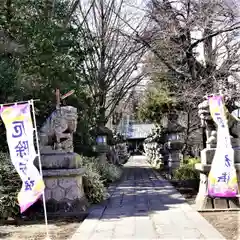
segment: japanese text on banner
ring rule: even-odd
[[[237,179],[236,170],[234,166],[234,152],[232,148],[227,119],[222,97],[220,96],[214,96],[209,98],[209,102],[210,112],[213,119],[217,125],[217,145],[211,168],[209,175],[208,182],[208,194],[213,197],[234,197],[237,195],[238,191]]]
[[[34,203],[35,203],[42,194],[45,188],[42,177],[39,173],[33,162],[37,155],[35,149],[34,144],[34,140],[33,136],[34,132],[31,115],[30,104],[18,104],[20,105],[7,106],[1,107],[1,116],[6,128],[7,135],[7,139],[11,160],[23,183],[20,191],[18,195],[18,200],[21,212],[23,212]]]

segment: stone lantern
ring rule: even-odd
[[[106,155],[109,150],[109,145],[111,145],[113,140],[113,135],[112,131],[108,128],[104,126],[103,126],[96,128],[91,131],[92,135],[94,135],[95,136],[96,144],[94,148],[95,148],[95,150],[99,155],[99,157],[100,161],[104,161],[107,159]]]
[[[183,157],[181,152],[183,148],[184,144],[183,137],[183,133],[185,129],[185,128],[178,123],[178,116],[176,112],[171,112],[173,113],[169,113],[168,118],[167,126],[163,128],[164,136],[165,136],[164,153],[165,165],[169,171],[169,175],[172,176],[172,173],[174,169],[178,168]]]
[[[101,134],[100,136],[100,134],[96,136],[96,144],[99,150],[103,147],[107,146],[107,135]]]

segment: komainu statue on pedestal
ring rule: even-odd
[[[41,147],[47,146],[51,146],[53,150],[63,150],[67,152],[73,152],[73,134],[76,130],[77,124],[77,120],[78,116],[77,113],[77,109],[71,106],[63,106],[59,109],[55,110],[44,123],[39,132],[40,142]]]
[[[198,105],[198,113],[201,120],[202,127],[206,128],[206,132],[207,144],[216,144],[217,136],[217,127],[211,116],[210,111],[208,99],[208,97],[204,97],[204,101]],[[237,108],[235,105],[233,100],[226,96],[224,96],[225,104],[225,109],[228,121],[229,131],[232,138],[240,138],[240,135],[239,120],[230,113]]]
[[[50,147],[54,150],[59,150],[67,152],[73,152],[73,133],[76,132],[78,115],[77,112],[77,108],[70,106],[60,106],[60,101],[71,95],[75,91],[71,91],[64,95],[60,97],[60,92],[58,88],[56,91],[56,98],[57,102],[56,106],[56,110],[49,116],[40,129],[39,134],[40,141],[40,145],[42,148],[46,147]]]

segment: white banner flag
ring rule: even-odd
[[[236,170],[234,166],[234,151],[231,144],[231,140],[229,132],[228,123],[226,115],[225,108],[222,96],[214,96],[209,98],[209,103],[211,116],[217,125],[217,145],[211,168],[209,175],[208,182],[208,194],[213,197],[236,197],[238,192],[238,188]]]
[[[3,106],[1,109],[1,116],[6,128],[7,135],[7,139],[11,160],[23,183],[21,190],[18,195],[18,200],[20,207],[21,214],[23,212],[38,200],[38,199],[42,194],[45,188],[43,180],[37,168],[35,167],[33,162],[37,155],[35,150],[33,134],[34,132],[31,115],[30,104],[22,104],[10,106]]]

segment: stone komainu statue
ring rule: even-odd
[[[198,105],[198,114],[201,120],[202,126],[203,127],[205,127],[206,131],[207,144],[216,144],[217,136],[217,126],[213,120],[210,114],[209,102],[207,97],[205,97],[204,101]],[[239,120],[230,113],[235,109],[238,109],[236,108],[231,100],[225,96],[224,96],[226,112],[227,117],[228,121],[229,131],[232,138],[240,138],[240,129]]]
[[[49,116],[40,129],[39,134],[40,141],[40,145],[42,148],[45,147],[50,146],[55,150],[61,150],[69,152],[73,152],[73,134],[76,130],[77,124],[77,120],[78,116],[77,113],[77,109],[71,106],[63,106],[56,110]]]

